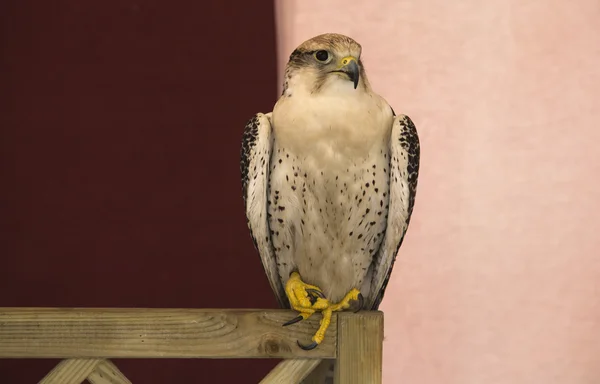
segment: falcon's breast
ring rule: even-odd
[[[354,109],[347,106],[337,111],[335,107],[312,105],[311,115],[301,115],[291,107],[275,109],[273,114],[274,142],[270,166],[268,214],[273,245],[281,280],[285,283],[292,271],[297,270],[305,282],[319,286],[330,300],[337,302],[352,288],[362,286],[374,255],[379,248],[385,232],[389,198],[389,139],[391,128],[392,112],[386,113],[383,105],[362,100]],[[301,141],[294,138],[299,134],[305,136]]]

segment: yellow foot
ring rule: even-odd
[[[359,306],[358,310],[362,309],[363,301],[363,297],[358,289],[354,288],[349,292],[346,295],[340,302],[331,306],[332,311],[340,311],[351,307],[350,301],[359,301]]]
[[[350,301],[358,301],[360,310],[363,304],[363,298],[358,289],[352,289],[339,303],[335,304],[330,303],[324,296],[321,289],[315,286],[304,283],[297,272],[293,272],[290,276],[285,288],[289,300],[292,308],[299,312],[299,316],[285,323],[284,327],[306,319],[317,311],[321,311],[323,316],[320,322],[320,327],[312,338],[312,343],[306,346],[298,342],[298,344],[302,349],[311,350],[317,347],[324,340],[325,334],[331,322],[332,312],[339,311],[350,308]]]
[[[326,331],[331,323],[332,311],[331,307],[322,310],[323,317],[320,322],[320,327],[312,338],[312,343],[308,345],[303,345],[298,341],[297,343],[299,347],[305,350],[311,350],[317,347],[324,339]]]
[[[293,272],[286,284],[285,289],[291,308],[299,312],[299,316],[285,323],[284,326],[289,325],[308,318],[317,310],[326,308],[329,304],[326,300],[320,288],[303,282],[297,272]]]

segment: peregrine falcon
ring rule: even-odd
[[[299,316],[285,324],[290,324],[307,318],[317,311],[322,313],[321,325],[308,346],[298,344],[305,349],[312,349],[322,342],[333,312],[347,309],[357,304],[365,309],[377,309],[382,299],[398,251],[408,227],[414,204],[419,168],[419,139],[413,122],[406,115],[397,115],[384,99],[371,89],[361,58],[361,46],[351,38],[338,34],[323,34],[306,41],[293,51],[286,66],[283,92],[270,114],[257,113],[247,124],[243,134],[241,154],[241,168],[244,200],[248,225],[269,281],[282,307],[290,307],[299,312]]]

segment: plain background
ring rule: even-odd
[[[277,99],[274,14],[272,1],[239,2],[235,7],[224,1],[136,1],[16,0],[0,2],[0,238],[2,262],[0,269],[0,306],[173,307],[214,308],[273,308],[277,306],[246,227],[241,190],[239,163],[242,131],[247,120],[256,112],[269,110]],[[160,360],[117,360],[118,367],[135,383],[257,383],[277,361],[271,360]],[[0,360],[0,383],[36,383],[56,364],[54,360]]]
[[[600,150],[600,3],[596,0],[488,0],[372,0],[279,0],[277,9],[281,64],[285,62],[288,52],[305,39],[324,32],[340,32],[353,37],[363,45],[362,59],[374,89],[389,101],[397,113],[405,113],[413,119],[421,136],[421,171],[414,215],[381,308],[385,311],[384,378],[385,384],[592,384],[600,382],[600,205]]]

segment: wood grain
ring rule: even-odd
[[[304,351],[297,346],[296,339],[307,342],[318,327],[319,316],[287,327],[281,327],[284,322],[296,316],[295,312],[284,310],[220,310],[198,309],[111,309],[29,308],[0,308],[0,358],[209,358],[298,358],[319,359],[336,357],[336,343],[337,323],[335,315],[324,342],[313,351]]]
[[[102,360],[101,364],[98,364],[95,370],[89,375],[87,379],[90,384],[132,384],[130,380],[126,378],[124,374],[109,360]]]
[[[328,383],[325,378],[333,378],[336,360],[328,359],[323,359],[325,360],[320,360],[320,362],[306,378],[302,382],[302,384],[322,384],[327,383],[332,384],[331,379]]]
[[[70,359],[62,361],[38,383],[41,384],[81,384],[94,370],[102,360],[100,359]]]
[[[338,355],[335,367],[334,384],[381,384],[382,378],[383,313],[375,311],[371,312],[360,312],[356,314],[338,313]]]

